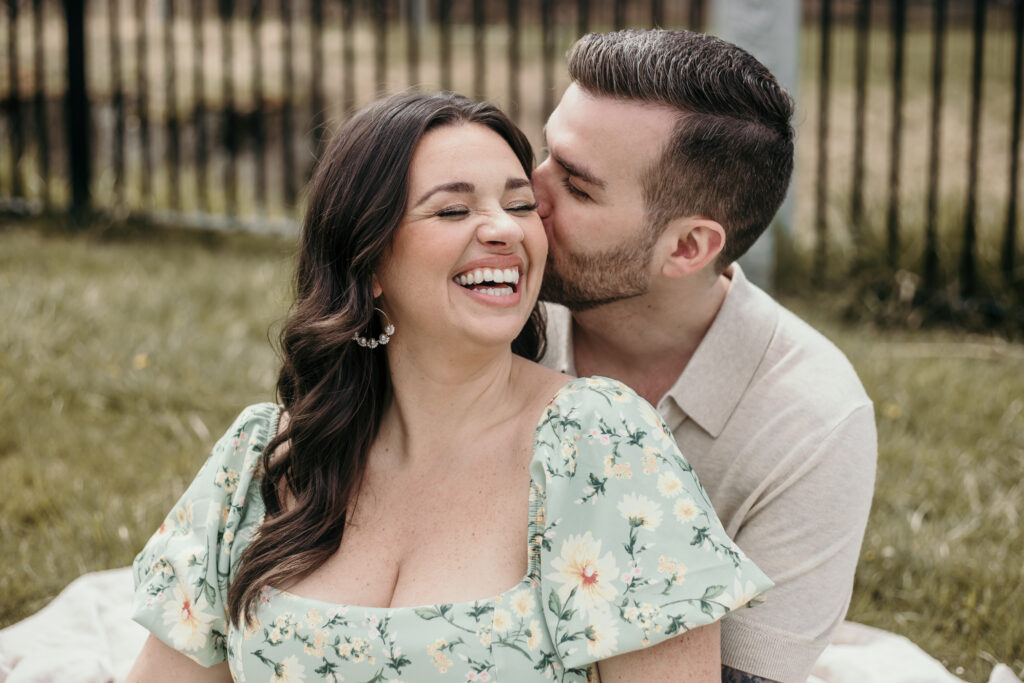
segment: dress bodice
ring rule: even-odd
[[[536,428],[530,471],[528,572],[517,585],[494,597],[469,602],[389,608],[336,605],[265,586],[250,624],[234,627],[226,616],[226,589],[265,513],[259,490],[259,456],[276,431],[281,407],[264,403],[245,409],[215,448],[201,471],[135,561],[136,591],[135,618],[162,640],[207,667],[227,658],[235,681],[343,680],[348,681],[586,681],[595,661],[655,644],[748,605],[772,583],[725,535],[708,498],[654,409],[625,385],[603,378],[581,378],[566,384],[547,405]]]

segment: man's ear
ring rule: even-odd
[[[662,265],[662,274],[670,279],[693,274],[712,264],[725,246],[726,234],[722,225],[716,221],[701,217],[686,217],[672,220],[664,231],[659,241],[664,248],[667,255]]]

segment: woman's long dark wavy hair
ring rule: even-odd
[[[534,157],[527,137],[499,109],[449,92],[433,95],[409,92],[381,99],[355,114],[335,135],[311,182],[295,275],[296,297],[280,336],[281,368],[276,390],[289,418],[286,427],[269,442],[262,456],[261,494],[267,511],[259,533],[241,556],[239,569],[227,590],[231,623],[249,622],[262,586],[282,586],[320,567],[340,547],[347,511],[359,489],[369,450],[393,395],[386,352],[357,346],[352,339],[355,333],[377,335],[371,279],[405,212],[409,171],[414,150],[426,131],[442,126],[469,123],[484,124],[508,142],[529,177]],[[513,352],[533,360],[541,358],[545,341],[541,313],[536,305],[526,326],[513,343]],[[283,503],[285,489],[290,499],[287,509]],[[272,456],[287,443],[281,458]]]

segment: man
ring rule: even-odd
[[[872,405],[849,362],[831,343],[746,280],[736,261],[766,228],[785,196],[793,165],[792,102],[767,69],[743,50],[711,36],[682,31],[652,30],[585,35],[571,50],[568,67],[573,81],[545,126],[549,155],[532,176],[551,249],[542,298],[565,306],[549,306],[549,344],[545,364],[578,375],[605,375],[624,381],[659,409],[706,489],[728,533],[776,583],[764,605],[728,616],[722,623],[723,681],[804,681],[847,609],[873,488],[877,444]]]

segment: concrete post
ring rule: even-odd
[[[798,47],[800,31],[800,2],[796,0],[714,0],[709,7],[709,32],[743,48],[768,67],[785,89],[796,99],[798,78]],[[789,193],[771,226],[739,262],[749,279],[769,291],[774,284],[776,254],[775,231],[791,234],[793,218],[794,189],[792,183]]]

